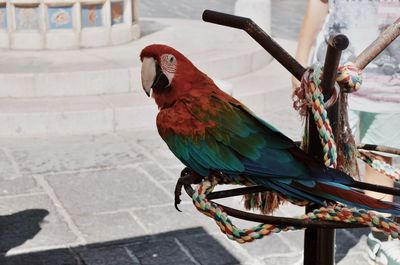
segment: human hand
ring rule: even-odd
[[[292,76],[291,78],[292,90],[293,91],[300,86],[301,83],[300,82],[296,77]]]

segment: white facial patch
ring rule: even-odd
[[[160,59],[161,63],[161,67],[164,74],[167,78],[168,78],[170,85],[172,81],[176,72],[177,64],[177,62],[176,57],[170,54],[163,54]]]

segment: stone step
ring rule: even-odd
[[[147,98],[144,93],[127,93],[110,95],[49,98],[13,99],[0,99],[0,122],[2,125],[0,129],[0,137],[40,136],[57,135],[86,134],[112,132],[118,130],[155,128],[155,120],[157,109],[152,99]]]
[[[0,100],[0,137],[16,136],[59,135],[103,133],[124,130],[154,129],[156,115],[158,111],[154,101],[150,99],[143,93],[123,93],[110,95],[88,96],[53,97],[43,98],[17,99],[4,98]],[[286,86],[282,88],[276,87],[271,90],[236,95],[235,97],[245,104],[256,113],[279,128],[283,121],[284,128],[292,129],[285,124],[285,113],[291,108],[290,87]],[[217,81],[220,87],[226,87],[229,92],[230,84],[222,81]]]
[[[4,98],[0,99],[0,137],[42,136],[59,135],[104,133],[125,130],[155,129],[156,121],[156,117],[158,110],[153,99],[147,97],[143,91],[140,93],[126,93],[91,96],[49,97],[45,98]],[[232,93],[230,83],[222,80],[215,80],[216,84],[228,93]]]
[[[158,111],[153,99],[149,98],[143,93],[127,93],[91,96],[76,96],[20,99],[8,98],[0,99],[0,137],[14,137],[54,135],[61,135],[103,133],[124,130],[154,129],[156,116]],[[291,106],[290,95],[290,89],[284,88],[250,94],[244,94],[235,96],[258,114],[278,113],[280,111],[285,111]],[[229,83],[217,80],[217,84],[229,92],[231,88]]]
[[[157,19],[141,20],[141,27],[143,31],[142,38],[124,45],[103,48],[57,51],[2,51],[2,59],[0,63],[0,98],[8,97],[23,98],[78,96],[127,93],[141,91],[139,54],[143,47],[155,43],[163,43],[176,48],[186,55],[203,71],[214,78],[223,79],[244,75],[261,68],[270,62],[271,57],[266,53],[246,34],[241,31],[207,23],[197,20]]]
[[[131,130],[154,129],[157,109],[153,100],[146,97],[141,88],[134,92],[115,93],[111,94],[78,96],[17,98],[0,98],[0,121],[2,125],[0,129],[0,137],[7,136],[23,137],[24,136],[86,134],[101,133],[125,130]],[[291,125],[285,123],[289,116],[292,121],[295,114],[287,116],[286,113],[291,109],[290,88],[290,74],[275,61],[260,69],[238,77],[216,80],[217,85],[239,99],[259,115],[265,118],[278,128],[282,127],[284,131],[291,129]],[[215,71],[224,71],[232,65],[219,65],[210,63],[210,67],[215,67]],[[231,58],[238,64],[243,63],[244,57]],[[199,54],[193,54],[193,57],[202,56]]]
[[[12,137],[83,134],[103,133],[125,130],[155,129],[156,116],[158,111],[153,99],[149,99],[144,93],[123,93],[119,94],[92,96],[78,96],[50,98],[10,99],[0,99],[0,137]],[[284,132],[292,132],[295,117],[299,123],[297,114],[291,109],[290,88],[286,87],[257,93],[240,95],[236,97],[257,114]]]

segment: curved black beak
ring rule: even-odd
[[[150,97],[152,92],[156,92],[161,93],[165,91],[170,85],[170,82],[167,76],[163,72],[160,66],[156,60],[152,57],[144,57],[142,60],[141,77],[142,85],[143,89],[148,97]]]
[[[153,84],[151,86],[154,91],[162,92],[162,91],[170,86],[170,83],[166,75],[162,72],[161,68],[157,62],[155,66],[156,68],[156,73]],[[149,97],[149,94],[148,95]]]

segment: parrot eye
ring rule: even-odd
[[[176,58],[174,55],[170,54],[163,54],[160,59],[160,65],[164,73],[174,73],[176,72],[177,62]]]
[[[167,60],[169,63],[173,63],[175,61],[175,57],[172,55],[168,55],[167,58]]]

